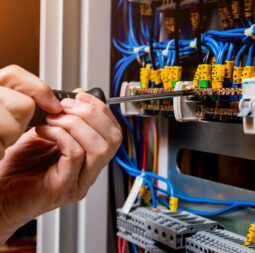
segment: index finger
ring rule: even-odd
[[[43,81],[36,76],[31,73],[20,67],[15,65],[11,65],[0,70],[0,85],[15,90],[33,98],[40,108],[47,112],[55,114],[56,113],[60,113],[62,110],[61,104],[55,96],[49,86]]]

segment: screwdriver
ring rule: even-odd
[[[173,91],[156,93],[144,94],[125,96],[118,97],[106,98],[104,93],[102,89],[98,88],[94,88],[85,92],[89,94],[90,94],[99,99],[103,102],[108,105],[112,105],[116,104],[134,102],[138,102],[154,100],[165,99],[172,97],[183,96],[187,96],[194,95],[194,90],[187,90]],[[29,127],[37,126],[46,124],[46,117],[47,113],[42,110],[38,107],[37,107],[34,115],[29,125]],[[59,90],[53,90],[53,92],[57,99],[61,101],[62,100],[66,98],[76,99],[75,98],[77,94],[77,93]]]

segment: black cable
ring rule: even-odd
[[[198,60],[199,64],[202,64],[203,62],[202,52],[201,43],[201,30],[203,29],[201,29],[203,21],[203,0],[199,0],[199,4],[198,8],[199,16],[198,24],[197,35],[197,46],[198,56]]]
[[[175,18],[175,48],[176,60],[176,64],[178,67],[180,63],[179,50],[179,36],[180,20],[180,0],[176,0]]]
[[[151,24],[150,39],[149,46],[150,44],[150,49],[151,59],[154,71],[155,70],[157,69],[155,57],[154,51],[154,47],[153,45],[154,41],[155,29],[155,20],[156,8],[160,6],[162,3],[162,1],[155,1],[157,2],[152,2],[151,7],[152,12],[151,19]]]
[[[151,23],[150,40],[150,44],[149,42],[150,47],[151,61],[152,61],[153,69],[155,70],[157,69],[156,64],[154,51],[154,47],[153,45],[154,41],[155,25],[155,19],[156,7],[153,3],[151,6],[152,12],[151,19]]]

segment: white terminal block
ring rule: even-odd
[[[142,110],[140,106],[139,108],[139,103],[135,102],[132,102],[128,103],[121,103],[120,106],[121,111],[124,116],[137,116],[142,114]],[[135,90],[136,88],[140,88],[140,83],[138,82],[133,82],[127,83],[129,82],[124,82],[121,87],[120,96],[130,96],[135,95]]]
[[[178,97],[174,97],[173,101],[174,113],[176,121],[183,122],[196,122],[200,120],[200,118],[197,114],[196,112],[198,104],[201,102],[197,101],[191,101],[189,100],[189,96],[180,96]],[[179,81],[181,82],[177,82],[175,87],[175,91],[184,90],[188,90],[193,89],[195,88],[193,84],[193,82],[189,81],[185,82]]]
[[[248,79],[244,79],[243,86],[243,97],[240,102],[239,105],[240,112],[238,116],[243,118],[243,123],[244,133],[247,134],[255,134],[255,78],[246,78]]]

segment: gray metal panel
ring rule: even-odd
[[[237,124],[217,123],[179,123],[172,119],[171,118],[169,130],[170,131],[169,166],[169,177],[172,181],[176,189],[194,196],[205,198],[210,198],[217,199],[221,196],[221,199],[238,200],[255,200],[255,192],[209,181],[181,174],[176,162],[177,155],[180,149],[187,149],[225,155],[230,156],[254,160],[255,158],[255,136],[244,135],[242,125]]]
[[[201,151],[254,160],[255,158],[255,136],[244,135],[242,125],[222,123],[178,123],[172,118],[169,122],[169,163],[168,167],[169,179],[172,181],[177,192],[185,193],[192,196],[203,198],[227,200],[255,200],[255,192],[250,190],[243,189],[194,177],[185,175],[180,172],[177,163],[177,155],[180,149],[189,149],[197,151]],[[239,210],[219,216],[215,219],[228,229],[237,233],[243,234],[247,233],[247,229],[249,226],[255,215],[255,210],[250,208],[244,208],[246,209]],[[190,203],[182,203],[186,208],[191,209],[211,211],[223,208],[222,206],[210,205],[202,205]]]

